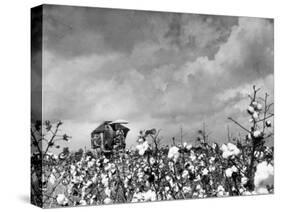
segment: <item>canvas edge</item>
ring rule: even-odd
[[[42,127],[42,66],[43,30],[43,5],[39,5],[30,9],[30,18],[31,40],[31,88],[31,114],[30,127],[32,130],[32,127],[37,120]],[[33,147],[34,135],[31,129],[31,142],[30,155],[31,153],[30,162],[30,203],[43,209],[43,198],[42,189],[43,189],[41,177],[42,175],[42,162],[41,158],[42,154],[40,150],[41,145],[38,141],[37,145],[39,153],[39,157],[38,164],[34,164],[35,162],[32,156],[37,150]],[[36,176],[36,180],[32,179]],[[35,166],[38,169],[34,169]]]

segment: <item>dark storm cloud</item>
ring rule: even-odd
[[[174,14],[169,24],[169,29],[165,35],[165,37],[170,39],[171,44],[176,46],[185,52],[191,51],[198,54],[194,54],[195,58],[197,57],[199,52],[202,56],[206,56],[212,58],[218,49],[220,44],[226,41],[231,31],[231,27],[237,24],[238,20],[237,17],[225,16],[223,18],[219,16],[204,15],[192,14],[182,14]]]
[[[46,39],[48,40],[48,44],[47,48],[51,50],[56,50],[55,52],[63,56],[75,57],[76,56],[86,55],[90,53],[106,53],[114,51],[125,53],[130,53],[136,44],[140,42],[153,40],[157,38],[151,33],[153,25],[150,23],[150,19],[155,16],[161,16],[161,14],[145,12],[138,12],[131,10],[120,10],[96,8],[57,6],[45,6],[45,25]]]
[[[239,22],[239,26],[232,27],[232,32],[227,42],[221,45],[219,50],[213,60],[205,57],[199,57],[193,62],[186,63],[181,70],[177,70],[175,74],[178,78],[179,82],[166,90],[166,94],[173,100],[164,106],[161,110],[157,110],[161,117],[172,116],[172,112],[181,116],[192,117],[198,114],[202,116],[207,113],[207,116],[222,109],[220,107],[221,102],[216,98],[217,94],[229,89],[235,88],[242,85],[253,83],[255,80],[262,79],[273,73],[273,29],[271,24],[266,20],[260,20],[248,18],[242,18]],[[182,97],[186,100],[181,101]]]
[[[191,131],[201,126],[203,121],[214,123],[212,128],[219,137],[225,133],[226,118],[230,115],[242,120],[243,111],[247,105],[246,99],[252,85],[256,84],[269,93],[273,93],[273,25],[271,21],[266,19],[163,13],[139,11],[113,10],[90,8],[59,7],[47,6],[45,10],[44,35],[44,72],[45,76],[44,93],[44,112],[46,118],[67,120],[69,129],[77,129],[74,133],[79,141],[87,138],[79,137],[79,130],[85,130],[79,128],[79,123],[97,124],[103,120],[112,120],[120,118],[128,119],[131,123],[130,142],[132,142],[138,130],[151,127],[163,128],[163,136],[170,137],[177,133],[180,125]]]
[[[170,14],[158,12],[154,12],[127,10],[120,10],[96,8],[57,6],[46,5],[45,10],[44,22],[45,38],[48,42],[47,49],[52,50],[64,57],[69,56],[73,57],[95,53],[106,53],[114,51],[125,53],[131,53],[137,44],[145,42],[160,43],[163,39],[167,39],[171,44],[175,44],[187,53],[192,49],[195,58],[194,52],[198,51],[211,56],[217,48],[217,45],[225,40],[228,36],[231,27],[237,23],[237,17],[231,17],[217,18],[213,16],[207,16],[183,14]],[[216,37],[207,33],[204,30],[212,29]],[[203,40],[211,43],[201,44],[202,37],[206,37]],[[196,25],[201,26],[205,28],[197,28]]]

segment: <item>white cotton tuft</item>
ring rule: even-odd
[[[178,159],[180,155],[179,150],[179,148],[175,146],[174,146],[170,148],[168,154],[168,158],[170,159],[174,159],[172,160],[177,161],[177,159]]]
[[[222,152],[223,150],[223,155],[222,153],[223,158],[227,158],[234,155],[238,155],[240,152],[240,150],[236,147],[237,146],[231,143],[227,143],[229,144],[223,144],[221,147]]]
[[[65,196],[64,194],[58,194],[56,199],[58,204],[64,206],[68,204],[68,200]]]
[[[149,149],[149,145],[147,141],[143,142],[143,143],[136,146],[136,150],[137,149],[139,154],[141,155],[145,155],[143,154]]]
[[[267,186],[269,186],[273,185],[274,177],[274,170],[273,166],[265,161],[263,161],[257,165],[255,175],[254,181],[255,187],[257,193],[264,193],[265,190]]]

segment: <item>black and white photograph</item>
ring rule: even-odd
[[[56,5],[46,4],[31,8],[31,141],[30,200],[32,204],[44,208],[83,206],[213,198],[237,196],[239,198],[252,195],[274,194],[274,19],[270,18],[187,13]]]

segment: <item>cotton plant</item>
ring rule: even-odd
[[[37,120],[31,124],[31,148],[32,154],[31,161],[31,168],[32,172],[31,175],[36,177],[32,178],[31,186],[32,198],[31,200],[34,204],[39,205],[41,204],[41,200],[37,198],[43,194],[41,193],[51,190],[47,188],[49,185],[53,186],[57,186],[56,183],[58,180],[59,176],[57,177],[52,173],[54,169],[51,167],[57,165],[61,162],[61,155],[54,154],[51,150],[54,149],[60,149],[60,142],[70,142],[71,137],[66,134],[61,133],[61,129],[60,129],[63,124],[61,121],[55,122],[57,123],[52,123],[48,120],[44,121]],[[49,197],[43,196],[43,202],[48,200]],[[42,164],[46,164],[42,168]],[[63,176],[63,173],[58,174]],[[51,191],[55,189],[53,188]]]
[[[246,137],[244,145],[240,143],[240,145],[244,153],[243,158],[247,157],[248,161],[244,167],[244,172],[242,173],[248,180],[245,186],[252,192],[256,189],[255,180],[255,171],[260,161],[266,159],[269,163],[273,158],[271,153],[266,156],[266,150],[267,148],[266,143],[269,138],[273,136],[272,125],[271,119],[274,115],[272,111],[273,103],[269,103],[269,96],[266,92],[264,98],[257,96],[260,89],[253,86],[253,94],[249,96],[250,100],[250,104],[246,110],[249,116],[250,116],[249,121],[250,125],[249,129],[237,121],[230,117],[228,118],[246,132]],[[224,153],[225,157],[229,155]]]
[[[37,152],[43,159],[51,155],[51,157],[57,157],[51,152],[48,151],[54,148],[60,149],[60,145],[57,143],[60,141],[69,142],[71,138],[69,135],[60,133],[60,129],[63,124],[60,120],[56,123],[52,123],[48,120],[44,121],[39,121],[39,120],[33,123],[32,122],[31,131],[31,138],[32,148],[33,152]]]
[[[179,159],[175,162],[172,158],[168,158],[168,153],[171,148],[167,148],[166,151],[159,152],[161,157],[155,157],[152,152],[149,160],[143,156],[137,156],[134,154],[135,159],[129,157],[124,160],[130,160],[130,163],[121,163],[118,159],[102,160],[88,167],[88,163],[81,160],[69,164],[69,175],[71,171],[74,176],[70,175],[72,182],[67,185],[69,189],[64,192],[65,198],[60,197],[58,202],[52,203],[62,207],[73,205],[108,204],[119,202],[141,202],[161,200],[167,200],[189,198],[204,198],[214,196],[228,196],[234,194],[233,185],[228,185],[226,181],[231,181],[235,173],[239,173],[238,168],[233,165],[228,164],[228,168],[223,173],[223,175],[214,177],[213,176],[220,174],[223,169],[217,162],[220,159],[227,161],[232,159],[230,157],[226,159],[219,155],[215,155],[212,148],[208,149],[210,157],[205,160],[202,153],[193,148],[193,154],[197,159],[191,160],[190,156],[191,152],[181,156],[184,160]],[[239,191],[241,195],[247,195],[248,190],[243,187],[247,180],[240,178],[236,180],[239,182]],[[124,184],[116,186],[116,181],[117,183],[120,177]],[[158,166],[154,167],[153,163],[162,164],[162,167],[160,171]],[[121,169],[125,169],[126,174],[122,174]],[[212,166],[215,166],[215,170],[209,171]],[[84,169],[87,169],[89,173],[85,173]],[[92,161],[92,159],[87,159],[87,161]],[[201,163],[202,159],[206,162]],[[219,177],[223,180],[218,181]],[[157,174],[157,170],[161,172]]]
[[[80,151],[70,152],[66,150],[56,158],[51,154],[46,154],[45,158],[49,164],[43,171],[44,182],[47,182],[43,194],[46,206],[53,205],[61,207],[79,205],[93,205],[134,202],[144,202],[164,200],[231,196],[273,193],[274,189],[273,182],[273,157],[274,149],[266,144],[266,140],[272,131],[273,121],[267,117],[271,115],[270,106],[254,94],[251,98],[245,113],[250,117],[249,127],[245,127],[233,119],[245,131],[245,140],[243,136],[229,139],[225,142],[213,142],[204,129],[199,131],[199,140],[185,141],[181,144],[164,145],[161,141],[160,130],[144,130],[138,140],[134,148],[119,152],[115,152],[109,157],[102,154],[87,154]],[[264,120],[265,109],[267,111]]]

